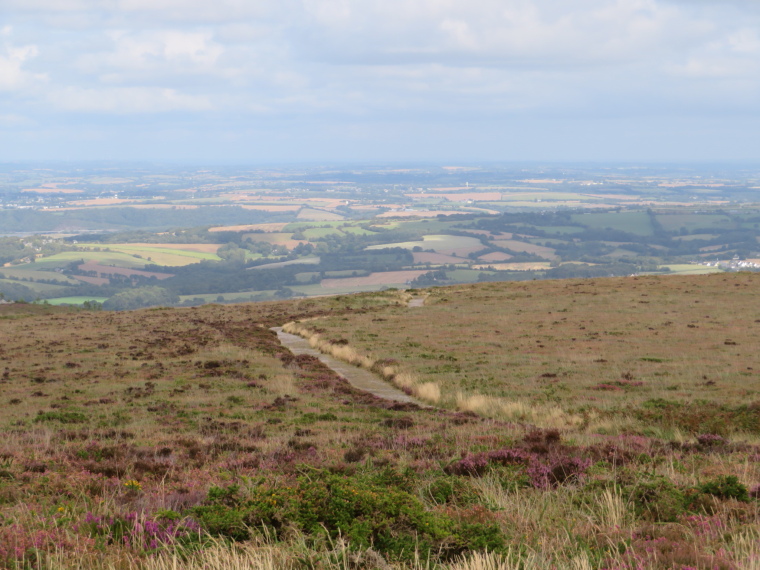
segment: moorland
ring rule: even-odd
[[[612,278],[477,283],[269,302],[111,312],[24,303],[0,304],[3,341],[0,351],[0,564],[10,568],[245,568],[656,569],[759,568],[760,363],[754,347],[760,320],[759,275],[737,272],[687,276],[644,275]],[[292,355],[269,328],[281,325],[308,338],[314,347],[376,373],[414,396],[421,404],[389,402],[357,390],[313,357]]]

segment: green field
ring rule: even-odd
[[[132,255],[124,253],[111,251],[77,251],[75,252],[63,252],[47,257],[39,259],[34,263],[34,268],[37,269],[51,270],[57,268],[62,268],[72,262],[77,260],[92,261],[105,265],[112,265],[132,269],[142,269],[149,261],[137,258]],[[25,265],[18,268],[27,267],[32,264]]]
[[[730,228],[734,226],[733,222],[728,216],[717,214],[712,215],[706,214],[657,214],[656,218],[665,231],[672,232],[677,232],[683,229],[690,232],[695,230],[717,228]]]
[[[471,237],[447,235],[425,235],[421,241],[412,241],[369,246],[365,249],[372,250],[377,250],[397,247],[411,250],[416,247],[420,247],[424,250],[433,250],[440,253],[456,253],[460,250],[466,250],[471,251],[485,248],[479,239]]]
[[[85,302],[90,301],[90,302],[94,301],[100,303],[105,302],[109,297],[76,296],[72,296],[70,297],[61,297],[57,298],[47,299],[46,302],[52,305],[81,305]]]
[[[577,226],[541,226],[537,225],[532,227],[534,227],[538,230],[544,231],[549,234],[553,233],[562,235],[578,233],[584,231],[584,228]]]
[[[166,247],[156,247],[145,245],[117,244],[79,244],[80,247],[108,249],[115,252],[119,252],[134,256],[138,255],[143,258],[149,263],[154,263],[158,265],[173,266],[182,266],[198,262],[202,260],[209,260],[218,261],[221,259],[214,253],[191,251],[180,249],[174,249]]]
[[[670,269],[670,273],[685,275],[698,275],[714,273],[721,273],[723,270],[718,267],[711,267],[698,264],[669,264],[661,266]]]
[[[37,270],[37,263],[28,264],[10,267],[0,267],[0,274],[8,278],[12,278],[38,280],[54,280],[75,285],[80,283],[79,282],[60,273],[53,271],[43,271]]]
[[[308,239],[322,238],[331,235],[344,235],[340,228],[309,228],[302,231],[303,235]]]
[[[22,281],[7,279],[0,279],[0,283],[9,284],[14,284],[24,286],[41,295],[45,295],[46,296],[60,291],[68,286],[55,285],[30,281]]]
[[[582,225],[590,229],[614,229],[638,235],[647,236],[652,235],[654,231],[649,215],[643,211],[625,211],[623,212],[616,212],[585,214],[575,214],[571,216],[573,221]]]
[[[447,278],[453,282],[458,283],[468,283],[477,282],[478,278],[481,274],[492,274],[492,272],[485,270],[463,269],[457,269],[455,270],[446,272]]]

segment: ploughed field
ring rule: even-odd
[[[0,305],[0,568],[457,568],[751,568],[759,562],[757,488],[760,483],[760,405],[754,405],[759,368],[753,349],[760,318],[755,275],[730,275],[481,284],[404,293],[395,291],[283,302],[110,313],[21,304]],[[313,357],[291,355],[268,328],[293,321],[322,348],[350,358],[436,405],[424,408],[385,401],[356,390]]]

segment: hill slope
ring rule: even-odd
[[[756,553],[757,502],[748,492],[758,483],[760,407],[751,404],[757,385],[752,347],[758,285],[755,275],[738,275],[489,284],[427,290],[426,306],[408,308],[406,293],[390,292],[286,302],[113,313],[70,312],[49,308],[0,305],[1,348],[0,407],[0,566],[164,568],[180,555],[182,567],[327,568],[419,567],[414,554],[453,569],[477,568],[501,560],[505,568],[618,568],[745,567]],[[372,355],[364,364],[438,403],[438,409],[390,403],[358,391],[311,357],[289,355],[268,327],[294,320],[347,353]]]

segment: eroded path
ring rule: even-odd
[[[296,355],[306,354],[317,358],[323,363],[345,379],[356,388],[370,393],[378,397],[389,400],[407,403],[413,403],[421,406],[425,405],[368,371],[346,363],[318,351],[310,346],[307,340],[299,336],[283,332],[281,327],[275,327],[271,329],[276,332],[280,343]]]

